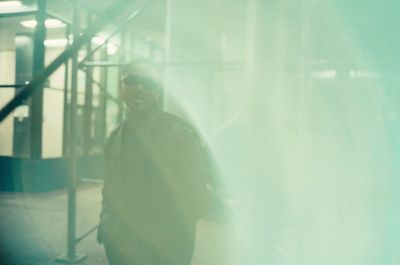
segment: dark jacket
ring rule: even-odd
[[[207,162],[206,153],[198,135],[188,123],[170,114],[163,112],[155,113],[138,128],[130,129],[125,122],[112,133],[107,143],[105,151],[107,168],[103,192],[103,205],[99,232],[100,242],[103,236],[112,237],[116,230],[121,230],[145,237],[147,241],[155,240],[160,244],[164,243],[159,239],[165,237],[173,240],[175,229],[183,229],[187,226],[195,226],[196,221],[204,215],[206,188],[206,184],[211,170]]]

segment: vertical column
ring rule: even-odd
[[[83,155],[89,155],[90,150],[92,146],[92,135],[91,133],[93,124],[92,120],[93,110],[93,68],[88,66],[85,70],[85,77],[86,75],[85,84],[85,96],[83,116],[83,127],[84,125],[83,134]],[[87,54],[90,54],[92,49],[91,40],[89,39],[86,44],[86,50]],[[91,22],[91,15],[90,12],[87,16],[87,22],[89,26]],[[91,62],[92,57],[87,59]]]
[[[25,100],[14,112],[14,123],[13,152],[13,156],[26,158],[30,157],[30,133],[31,115],[29,107],[29,100]],[[32,78],[33,59],[33,36],[29,33],[18,33],[15,38],[16,55],[15,72],[15,84],[23,84]],[[16,95],[19,91],[23,88],[16,88]]]
[[[31,135],[30,144],[31,148],[30,152],[32,158],[41,158],[42,154],[42,144],[43,110],[43,87],[36,89],[36,92],[32,95],[31,106]],[[46,36],[46,29],[45,25],[46,13],[46,0],[37,0],[38,10],[36,14],[36,18],[37,24],[34,36],[33,66],[33,73],[34,75],[41,71],[44,67],[45,51],[44,41]]]
[[[118,57],[118,61],[123,62],[128,62],[133,59],[134,53],[133,49],[135,48],[134,45],[135,45],[133,37],[129,32],[127,27],[126,26],[122,29],[121,34],[121,41],[123,50],[119,52]],[[119,123],[123,120],[124,112],[124,106],[122,100],[119,100],[117,104],[118,104],[118,109],[117,120],[115,120]],[[119,90],[120,83],[120,79],[123,71],[123,67],[118,67],[117,73],[116,75],[118,79],[118,83],[117,84]],[[108,94],[104,95],[108,98]],[[110,92],[106,91],[106,93]],[[107,135],[107,130],[106,133]]]
[[[100,81],[101,86],[100,87],[98,112],[100,116],[98,120],[100,124],[99,125],[99,139],[102,141],[98,143],[103,143],[105,140],[107,136],[107,102],[108,72],[109,68],[108,67],[104,67],[101,71],[101,83]],[[107,52],[107,44],[106,44],[104,49],[102,49],[102,53],[101,55],[102,61],[107,61],[109,60]]]
[[[64,99],[63,106],[64,110],[63,121],[63,155],[64,157],[68,155],[69,151],[69,137],[70,129],[69,131],[70,117],[70,95],[69,90],[70,68],[69,60],[67,60],[64,65],[65,69],[64,74]],[[69,46],[70,41],[68,40],[69,38],[70,33],[71,29],[70,25],[68,23],[65,33],[65,37],[68,41],[68,46]]]
[[[77,144],[76,140],[77,136],[77,109],[78,105],[77,101],[78,71],[78,54],[76,53],[71,59],[71,102],[70,135],[69,164],[70,167],[68,183],[68,209],[67,240],[67,264],[71,265],[75,264],[76,254],[75,238],[76,232],[76,196],[77,174]],[[73,0],[73,41],[75,42],[79,36],[80,32],[80,20],[78,0]]]

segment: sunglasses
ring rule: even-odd
[[[160,85],[155,81],[150,78],[136,75],[128,75],[124,77],[121,79],[123,86],[128,87],[137,87],[141,86],[146,89],[158,89]]]

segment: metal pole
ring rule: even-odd
[[[99,106],[101,111],[100,120],[101,118],[100,129],[100,138],[102,142],[105,142],[105,140],[107,136],[107,100],[108,80],[108,71],[109,69],[110,68],[106,67],[102,69],[102,82],[103,86],[99,88],[101,89],[100,97],[100,102]],[[107,48],[106,48],[103,51],[101,60],[108,60]]]
[[[91,133],[93,124],[92,120],[93,110],[93,81],[92,83],[93,75],[93,68],[88,68],[85,72],[85,94],[83,114],[83,118],[84,122],[83,127],[83,155],[89,155],[90,150],[92,146],[92,137]],[[91,40],[87,40],[86,47],[87,54],[90,54],[92,49]],[[90,12],[88,12],[87,17],[87,26],[89,26],[92,18]]]
[[[125,8],[126,8],[127,2],[123,0],[121,0],[116,3],[113,3],[104,15],[101,15],[97,21],[86,31],[84,35],[80,37],[67,49],[63,52],[42,71],[41,71],[10,101],[0,110],[0,123],[17,107],[25,100],[30,97],[35,90],[40,89],[39,86],[52,74],[74,54],[78,51],[81,46],[85,43],[87,39],[91,39],[107,22],[114,18]],[[140,12],[142,9],[140,7]],[[140,13],[136,13],[137,15]]]
[[[68,181],[68,213],[67,236],[67,264],[74,265],[76,256],[75,248],[76,220],[76,189],[77,169],[76,146],[77,112],[77,88],[78,84],[77,73],[78,55],[76,52],[71,59],[72,64],[71,75],[71,90],[70,129],[69,163],[70,173]],[[76,0],[73,3],[73,41],[76,41],[80,33],[80,19],[78,5],[78,1]]]
[[[116,62],[98,61],[93,61],[89,62],[86,62],[81,65],[85,68],[94,67],[120,67],[125,66],[129,63],[127,62]]]
[[[64,74],[64,98],[63,102],[64,106],[63,127],[63,155],[64,157],[68,155],[69,150],[68,145],[69,147],[68,135],[69,137],[69,125],[70,121],[69,120],[70,116],[69,97],[69,91],[68,87],[69,81],[69,60],[67,60],[64,65],[65,69]],[[70,25],[68,24],[65,31],[66,39],[68,40],[70,33]],[[69,40],[67,45],[69,46]]]
[[[129,33],[128,35],[127,26],[123,26],[121,29],[121,39],[123,50],[119,52],[118,58],[119,60],[117,61],[121,61],[127,58],[129,62],[132,58],[131,49],[135,47],[132,44],[132,37]],[[123,110],[124,106],[122,100],[118,101],[118,105],[117,122],[119,123],[122,121],[123,117]],[[123,69],[122,68],[118,68],[118,83],[121,78],[121,77]],[[128,43],[131,46],[127,47]],[[119,82],[118,85],[120,85]],[[129,50],[129,55],[128,53]]]
[[[42,154],[42,133],[43,111],[43,89],[44,85],[42,84],[32,96],[31,105],[31,115],[30,128],[31,132],[30,137],[30,158],[41,158]],[[33,76],[39,72],[44,69],[45,53],[45,49],[44,42],[46,35],[46,29],[45,25],[46,15],[46,0],[37,0],[38,10],[36,17],[37,25],[35,30],[34,39],[33,66]]]
[[[18,88],[26,86],[23,84],[3,84],[5,85],[0,85],[0,88]]]

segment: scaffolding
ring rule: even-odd
[[[22,11],[4,14],[0,17],[35,15],[37,23],[35,34],[33,78],[25,84],[11,84],[1,85],[2,88],[17,88],[17,94],[0,111],[0,123],[19,106],[31,97],[34,102],[33,113],[35,118],[31,123],[33,141],[41,138],[41,124],[43,97],[42,92],[46,81],[61,65],[65,65],[64,98],[64,126],[63,152],[69,159],[68,200],[67,211],[68,215],[67,230],[67,248],[66,255],[56,259],[57,262],[75,264],[83,260],[86,256],[76,253],[76,245],[96,230],[97,224],[81,236],[76,237],[76,199],[77,177],[77,154],[76,143],[78,96],[78,70],[86,72],[85,101],[86,112],[85,133],[86,138],[84,151],[87,155],[89,148],[87,144],[89,136],[92,101],[92,87],[94,83],[100,86],[103,109],[103,126],[105,126],[106,110],[106,100],[110,99],[117,102],[119,101],[107,93],[107,72],[105,71],[102,82],[97,82],[93,77],[92,67],[121,67],[127,63],[96,62],[90,61],[92,57],[129,23],[138,17],[141,13],[152,1],[147,1],[139,7],[125,20],[116,26],[113,32],[107,37],[105,41],[92,50],[90,41],[104,26],[112,22],[129,4],[123,0],[117,2],[110,5],[103,14],[99,14],[95,20],[89,19],[86,31],[81,35],[80,18],[80,7],[78,1],[72,1],[73,7],[73,16],[72,23],[67,22],[66,37],[69,38],[69,33],[72,27],[73,36],[72,41],[61,54],[46,67],[44,67],[44,57],[45,51],[44,42],[46,34],[45,20],[47,16],[57,17],[46,12],[46,0],[37,0],[37,7]],[[41,158],[41,143],[33,145],[35,147],[31,152],[32,157]],[[87,49],[87,54],[85,58],[78,62],[78,52],[85,44]],[[68,60],[71,60],[71,85],[68,81],[69,73]],[[68,88],[70,84],[70,106],[68,109]],[[90,19],[93,14],[88,10]],[[105,134],[103,128],[103,138]]]

